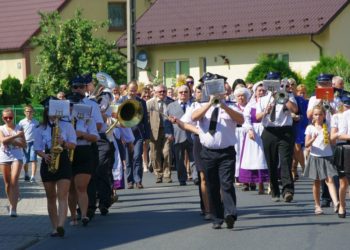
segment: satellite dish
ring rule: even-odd
[[[147,53],[143,50],[139,51],[136,57],[136,66],[141,69],[146,69],[148,61],[148,58]]]

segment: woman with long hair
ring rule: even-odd
[[[9,209],[9,215],[12,217],[17,217],[17,206],[19,194],[19,188],[18,181],[22,166],[23,153],[22,149],[26,147],[26,144],[23,131],[20,131],[20,128],[13,123],[14,114],[11,108],[7,108],[2,111],[2,117],[4,125],[0,126],[0,165],[3,175],[5,186],[5,190],[10,204]]]
[[[53,97],[49,97],[40,103],[44,106],[43,121],[35,131],[34,149],[38,155],[42,158],[40,170],[40,173],[45,190],[47,199],[48,212],[51,222],[53,230],[51,234],[52,237],[63,237],[65,233],[64,224],[66,220],[68,209],[68,196],[72,174],[71,164],[69,160],[68,150],[76,148],[76,134],[72,125],[70,122],[63,121],[59,120],[56,124],[57,120],[53,117],[48,115],[49,101],[51,99],[57,99]],[[60,153],[53,153],[52,147],[63,149]],[[58,157],[59,161],[58,166],[54,166],[53,157]],[[57,145],[51,145],[56,139],[57,141]],[[58,200],[58,208],[56,203]]]

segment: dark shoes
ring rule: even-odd
[[[187,185],[186,182],[180,182],[180,186],[186,186]]]
[[[250,191],[256,191],[256,184],[254,183],[250,183],[249,185]]]
[[[103,206],[100,206],[99,209],[102,216],[106,216],[108,213],[109,212],[107,207]]]
[[[221,229],[221,223],[213,223],[212,228],[215,229]]]
[[[90,220],[94,217],[95,213],[95,208],[88,208],[87,212],[87,216],[89,219]]]
[[[330,201],[326,199],[322,199],[321,202],[321,206],[322,208],[326,207],[330,207],[330,203],[332,203]]]
[[[27,175],[25,175],[24,180],[24,181],[28,181],[29,182],[30,181],[30,177]]]
[[[128,189],[133,189],[134,187],[133,183],[128,183],[127,186]]]
[[[90,221],[88,217],[83,217],[85,218],[81,218],[83,219],[81,220],[84,227],[88,225],[89,221]]]
[[[197,185],[198,187],[199,183],[199,179],[197,178],[196,177],[193,181],[194,185]]]
[[[341,214],[342,213],[338,213],[338,217],[341,218],[346,218],[346,210],[345,212]]]
[[[157,178],[156,183],[162,183],[162,178]]]
[[[65,231],[63,227],[57,227],[57,229],[56,230],[58,235],[56,236],[63,237],[64,237]]]
[[[227,226],[228,229],[232,229],[234,226],[235,220],[236,220],[234,216],[232,215],[227,215],[225,218],[225,222]]]
[[[293,194],[290,192],[286,192],[284,195],[284,201],[287,202],[291,202],[293,199]]]
[[[244,183],[242,189],[240,190],[245,191],[249,191],[249,185],[250,184]]]

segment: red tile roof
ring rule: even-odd
[[[140,46],[219,40],[242,39],[265,37],[285,36],[311,34],[316,34],[322,31],[348,4],[350,0],[158,0],[138,19],[137,24],[136,43]],[[126,36],[125,35],[117,41],[119,47],[126,47]]]
[[[68,0],[0,0],[0,51],[16,51],[20,50],[38,29],[39,27],[40,16],[38,15],[38,11],[47,12],[57,10]]]

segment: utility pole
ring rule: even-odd
[[[127,81],[135,80],[136,78],[136,41],[135,37],[136,33],[136,7],[135,0],[127,0]]]

